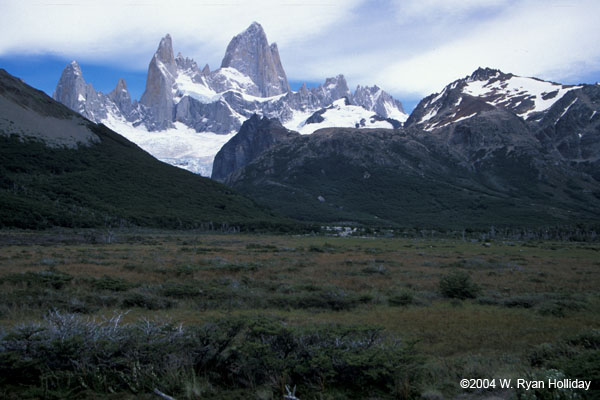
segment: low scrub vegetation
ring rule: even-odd
[[[439,285],[441,294],[444,296],[449,298],[464,299],[476,298],[480,290],[479,286],[473,282],[469,274],[463,271],[458,270],[441,277]]]
[[[41,323],[24,324],[0,336],[0,382],[6,396],[12,388],[29,387],[22,396],[51,398],[103,393],[128,392],[134,394],[151,392],[155,389],[189,398],[196,398],[201,394],[213,394],[224,389],[259,390],[280,396],[285,385],[302,384],[298,395],[308,396],[324,392],[352,396],[379,394],[383,398],[410,397],[417,388],[411,383],[417,381],[420,372],[419,361],[411,345],[392,337],[385,337],[380,329],[323,325],[309,329],[288,327],[283,321],[271,319],[227,319],[189,327],[168,323],[145,320],[121,325],[121,315],[102,321],[51,311]]]
[[[572,398],[591,399],[598,395],[600,298],[597,254],[600,247],[593,243],[492,241],[486,242],[448,239],[233,235],[217,235],[165,232],[115,231],[110,243],[87,240],[94,232],[19,233],[0,230],[0,398],[157,398],[154,389],[179,399],[232,398],[281,399],[295,385],[299,399],[432,399],[495,396],[528,399],[562,398],[555,393],[460,389],[460,378],[520,378],[552,376],[593,380],[590,392],[571,391]]]

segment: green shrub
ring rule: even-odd
[[[128,292],[125,296],[121,303],[121,307],[126,308],[137,307],[144,308],[150,310],[154,310],[167,309],[172,307],[175,303],[168,299],[161,297],[155,295],[146,290],[140,290],[138,291]]]
[[[565,317],[567,314],[569,312],[585,310],[587,308],[587,304],[583,301],[575,299],[569,298],[560,298],[541,303],[538,308],[538,313],[545,316]]]
[[[587,349],[591,349],[600,350],[600,329],[594,329],[580,334],[570,339],[568,343],[575,346],[581,346]]]
[[[277,247],[273,245],[266,245],[254,243],[250,243],[246,245],[246,249],[251,250],[258,251],[256,252],[261,252],[276,251]]]
[[[383,265],[379,264],[380,265],[374,265],[368,266],[362,269],[361,272],[365,274],[377,274],[384,275],[388,274],[388,272],[387,268]]]
[[[163,296],[171,297],[176,298],[190,298],[198,296],[203,293],[201,289],[195,285],[183,283],[168,282],[163,285],[161,292]]]
[[[500,303],[507,307],[512,307],[531,308],[543,301],[543,297],[540,295],[526,295],[522,296],[516,296],[505,299]]]
[[[100,322],[54,311],[41,323],[26,324],[0,334],[0,390],[16,394],[16,398],[104,398],[112,392],[124,398],[128,392],[136,398],[144,398],[156,388],[178,398],[190,396],[196,398],[202,392],[213,398],[220,398],[218,392],[260,388],[277,399],[282,397],[283,384],[297,385],[300,398],[377,398],[381,399],[410,398],[416,395],[422,361],[411,346],[391,337],[386,337],[381,329],[370,327],[343,327],[332,325],[307,328],[295,328],[274,319],[222,319],[195,326],[184,327],[143,320],[132,324],[120,324],[120,316]]]
[[[324,289],[316,291],[287,294],[274,297],[272,303],[280,307],[287,307],[303,309],[330,309],[335,311],[348,310],[354,308],[364,301],[368,301],[371,297],[362,297],[355,294],[347,292],[341,289],[330,288],[332,289]]]
[[[550,372],[555,375],[571,379],[591,380],[590,390],[586,392],[574,391],[565,392],[557,391],[551,393],[547,391],[541,391],[535,394],[537,399],[565,399],[569,398],[600,399],[600,330],[592,329],[581,333],[571,338],[554,343],[546,343],[536,346],[528,355],[529,364],[534,367],[537,374],[546,374]]]
[[[414,303],[414,294],[410,291],[407,290],[393,295],[389,297],[388,301],[390,305],[395,306],[407,306]]]
[[[91,280],[91,286],[95,289],[99,290],[116,291],[125,291],[130,289],[136,286],[136,285],[119,278],[115,278],[107,276],[103,276],[102,278],[96,278]]]
[[[5,276],[2,281],[16,285],[17,284],[24,284],[28,287],[37,286],[47,287],[55,289],[61,289],[68,283],[73,280],[73,276],[56,270],[45,270],[47,271],[18,273]]]
[[[446,297],[459,299],[476,298],[480,290],[479,286],[473,282],[469,274],[463,271],[456,270],[444,276],[440,279],[439,286],[441,294]]]

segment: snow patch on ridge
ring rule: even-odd
[[[579,98],[575,98],[564,110],[562,113],[555,122],[554,125],[556,125],[561,118],[567,113],[570,108],[578,99]]]
[[[547,110],[568,92],[575,89],[581,88],[581,86],[567,86],[531,78],[512,76],[508,79],[504,80],[488,80],[484,81],[474,80],[469,80],[463,89],[463,93],[484,99],[488,98],[488,103],[493,105],[508,104],[513,98],[524,98],[532,100],[535,106],[527,110],[516,113],[521,117],[526,119],[535,113]],[[555,95],[549,95],[555,92]],[[515,107],[521,104],[517,103]]]
[[[296,129],[302,134],[310,134],[319,129],[325,128],[338,127],[381,128],[392,129],[392,124],[386,121],[378,121],[372,118],[376,114],[372,111],[369,111],[359,106],[345,104],[346,100],[342,98],[333,102],[331,108],[327,108],[325,112],[321,115],[324,120],[319,123],[303,124]]]
[[[304,134],[302,130],[305,124],[305,122],[315,111],[304,111],[292,110],[292,117],[287,121],[282,124],[286,129],[297,131]]]
[[[194,82],[189,74],[180,73],[175,81],[176,87],[173,88],[173,93],[176,104],[185,96],[188,96],[197,100],[205,104],[208,104],[216,101],[220,98],[219,94],[210,88],[208,86],[204,77],[201,78],[202,82]]]

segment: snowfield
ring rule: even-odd
[[[103,122],[106,126],[130,140],[155,157],[160,160],[203,176],[210,177],[214,158],[216,154],[225,143],[234,136],[235,132],[223,135],[210,132],[197,132],[193,129],[179,122],[175,122],[175,128],[159,131],[149,131],[142,125],[135,127],[129,122],[116,118],[112,114]]]
[[[287,128],[296,130],[302,134],[311,134],[318,129],[336,127],[355,127],[358,125],[359,128],[383,128],[392,129],[393,125],[389,122],[385,121],[378,121],[373,119],[375,112],[367,110],[359,106],[345,104],[345,99],[338,99],[332,103],[331,108],[327,108],[325,112],[321,115],[324,119],[324,121],[317,123],[305,124],[306,118],[295,128]]]

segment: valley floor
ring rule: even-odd
[[[561,398],[599,398],[600,387],[600,243],[557,242],[512,242],[499,240],[486,243],[447,239],[193,234],[182,232],[118,232],[96,231],[42,233],[0,231],[0,398],[154,397],[153,388],[178,398],[282,398],[286,393],[285,385],[296,386],[299,399],[384,398]],[[552,378],[591,381],[590,389],[517,388],[517,379],[543,383]],[[512,389],[500,389],[500,379],[512,379]],[[460,381],[471,378],[473,388],[461,389]]]

